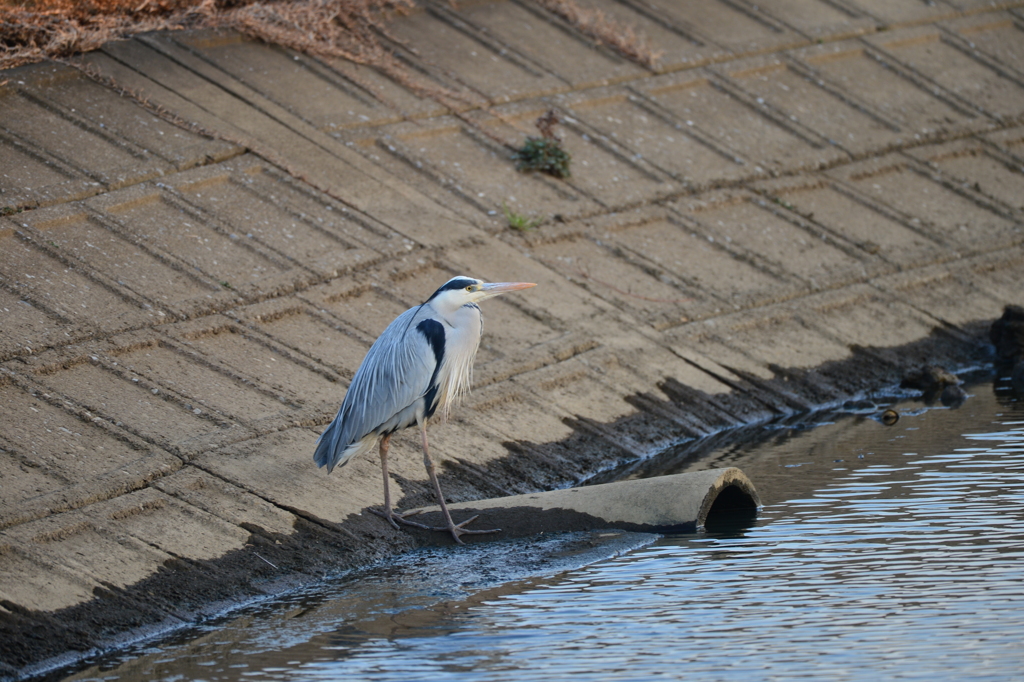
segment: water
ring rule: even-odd
[[[603,680],[734,680],[1021,679],[1024,632],[1024,405],[990,383],[969,387],[970,397],[958,410],[911,401],[894,405],[903,417],[886,427],[871,414],[825,415],[828,423],[815,427],[792,421],[750,431],[742,444],[723,436],[717,447],[692,446],[636,466],[624,475],[651,475],[727,465],[741,466],[757,486],[765,504],[755,523],[723,533],[700,533],[661,538],[623,533],[583,534],[430,551],[406,556],[387,569],[369,571],[119,655],[63,678],[70,680],[419,680],[514,681],[566,679]]]

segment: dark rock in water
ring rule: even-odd
[[[933,391],[938,392],[948,386],[958,386],[961,382],[957,377],[943,368],[935,365],[929,365],[916,369],[907,371],[901,381],[901,388],[917,389],[927,392]]]
[[[943,390],[940,397],[941,403],[947,407],[959,407],[966,400],[967,396],[966,392],[958,385],[947,385]]]
[[[1024,360],[1024,307],[1017,305],[1006,305],[1002,317],[995,321],[990,328],[990,339],[995,347],[997,356],[1000,360],[1013,363]]]
[[[1024,360],[1022,360],[1016,364],[1011,374],[1011,386],[1014,392],[1019,395],[1024,396]]]

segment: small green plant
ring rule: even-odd
[[[22,212],[24,209],[19,207],[11,206],[2,206],[0,209],[0,216],[8,216],[17,214]]]
[[[523,147],[516,152],[517,170],[522,171],[536,171],[545,172],[557,178],[566,178],[570,176],[570,155],[562,148],[560,140],[537,137],[528,137]]]
[[[502,211],[510,228],[523,232],[535,230],[541,224],[542,220],[517,213],[511,209],[503,202],[502,205]]]
[[[541,137],[528,136],[523,147],[516,151],[517,170],[522,172],[531,171],[545,172],[559,178],[565,178],[570,177],[570,169],[571,155],[561,147],[561,139],[555,134],[553,128],[561,120],[556,110],[552,109],[538,119],[535,124],[541,133]]]

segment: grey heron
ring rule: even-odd
[[[337,415],[319,437],[313,459],[319,467],[326,466],[329,473],[354,457],[370,452],[378,442],[384,485],[383,516],[397,529],[401,523],[421,528],[449,531],[458,544],[462,534],[495,532],[463,528],[472,518],[455,525],[447,508],[429,451],[426,431],[427,423],[439,408],[442,419],[448,417],[451,406],[470,389],[473,363],[484,326],[478,302],[503,293],[534,287],[534,283],[488,283],[469,277],[457,276],[444,283],[425,302],[402,313],[384,331],[373,344],[356,372]],[[425,465],[447,527],[431,527],[408,519],[392,510],[387,459],[391,436],[397,431],[413,425],[419,425]]]

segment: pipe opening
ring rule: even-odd
[[[740,533],[751,526],[756,521],[758,505],[751,493],[736,485],[729,485],[719,492],[707,514],[704,524],[705,531],[710,533],[730,535]]]

